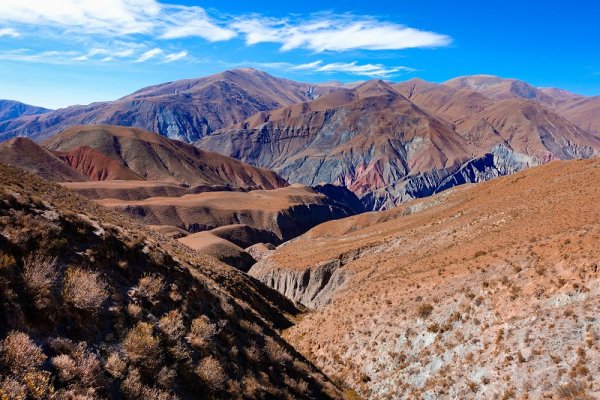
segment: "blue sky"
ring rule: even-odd
[[[347,82],[376,78],[400,81],[416,77],[439,82],[461,75],[488,74],[522,79],[538,86],[556,86],[587,95],[600,95],[600,30],[598,26],[600,3],[589,1],[504,1],[495,3],[476,1],[353,1],[322,0],[310,2],[265,1],[103,0],[0,0],[0,97],[53,108],[115,99],[147,85],[184,78],[199,77],[236,67],[255,67],[279,76],[310,82],[337,80]]]

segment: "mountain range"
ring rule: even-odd
[[[166,83],[142,89],[113,102],[104,102],[21,116],[0,122],[0,138],[24,136],[40,142],[74,125],[107,124],[135,127],[192,143],[197,147],[235,158],[258,167],[269,168],[291,183],[309,185],[330,184],[347,187],[357,195],[366,209],[387,209],[410,199],[430,195],[459,184],[479,182],[558,159],[588,158],[600,152],[599,114],[600,97],[584,97],[560,89],[536,88],[522,81],[483,75],[458,78],[439,84],[414,79],[399,83],[376,80],[348,85],[333,82],[315,85],[278,78],[254,69],[239,69],[201,78]],[[77,154],[61,154],[73,164],[91,156],[80,150]]]

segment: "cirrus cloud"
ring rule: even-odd
[[[346,62],[324,63],[321,59],[313,62],[301,64],[294,64],[286,62],[262,63],[255,63],[256,67],[272,68],[282,70],[289,70],[313,72],[336,73],[344,73],[359,76],[363,76],[373,78],[389,78],[402,73],[414,72],[416,70],[412,68],[403,66],[387,66],[379,63],[375,64],[370,63],[364,64],[360,64],[356,61],[350,62]]]
[[[311,21],[297,23],[284,19],[265,18],[258,16],[238,19],[230,27],[245,35],[246,45],[252,45],[260,43],[280,43],[282,51],[303,48],[317,52],[330,51],[343,51],[360,49],[369,50],[398,50],[411,48],[448,46],[451,42],[451,38],[446,35],[416,29],[393,23],[383,22],[371,17],[358,17],[349,14],[341,16],[331,16],[325,15]]]
[[[51,27],[95,35],[115,35],[144,34],[156,37],[175,38],[186,36],[197,36],[209,41],[229,40],[237,34],[233,31],[221,26],[215,21],[200,7],[165,4],[154,0],[61,0],[57,1],[39,0],[1,0],[0,5],[0,22],[42,27]]]

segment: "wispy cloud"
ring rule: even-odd
[[[320,60],[302,64],[294,64],[285,62],[265,63],[255,63],[256,67],[270,68],[282,70],[291,70],[328,73],[345,73],[353,75],[374,78],[389,78],[402,73],[414,72],[415,69],[403,66],[386,66],[382,64],[360,64],[356,61],[344,63],[339,62],[333,63],[324,63]]]
[[[0,37],[7,37],[16,38],[20,36],[20,33],[14,29],[12,28],[3,28],[1,29],[0,30]]]
[[[139,56],[135,62],[138,63],[144,62],[153,58],[163,53],[163,50],[159,48],[154,48],[152,49],[147,51],[143,53]]]
[[[177,53],[175,53],[167,54],[165,57],[165,62],[173,62],[187,57],[188,56],[188,52],[184,50]]]
[[[317,52],[330,51],[343,51],[359,49],[372,50],[397,50],[411,48],[448,46],[451,42],[451,38],[445,35],[416,29],[392,23],[380,21],[372,17],[356,16],[348,14],[342,16],[324,15],[307,22],[268,18],[257,16],[240,18],[230,26],[245,35],[246,44],[251,45],[262,43],[280,43],[282,51],[303,48]]]
[[[192,6],[183,6],[161,3],[154,0],[62,0],[59,4],[46,0],[1,0],[0,5],[0,22],[45,27],[56,27],[87,34],[108,35],[144,34],[156,37],[175,38],[186,36],[197,36],[209,41],[229,40],[236,35],[234,31],[222,26],[207,15],[203,8]]]

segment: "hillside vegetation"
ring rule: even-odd
[[[285,298],[246,275],[143,227],[123,216],[93,203],[56,185],[0,164],[0,391],[1,399],[69,399],[126,398],[133,399],[220,398],[340,398],[340,392],[330,381],[280,337],[278,330],[289,327],[298,310]]]

